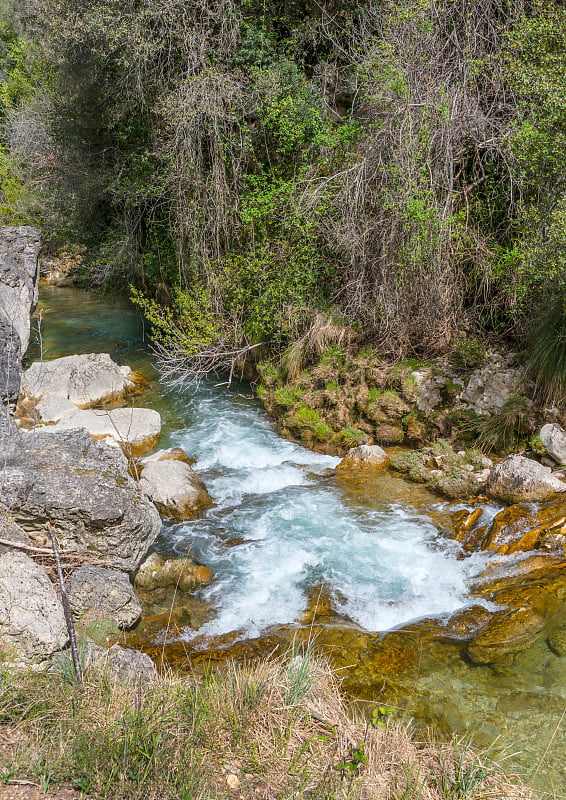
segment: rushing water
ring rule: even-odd
[[[467,604],[467,585],[484,565],[484,555],[458,560],[454,541],[444,537],[438,513],[441,504],[423,490],[385,473],[368,485],[335,476],[332,470],[338,459],[313,453],[279,437],[244,384],[228,388],[204,382],[197,388],[172,389],[158,384],[147,349],[141,319],[135,310],[116,299],[102,298],[72,289],[42,289],[41,336],[29,350],[32,360],[42,352],[45,358],[81,352],[108,351],[119,364],[127,363],[153,381],[138,402],[160,410],[164,423],[162,446],[180,445],[194,458],[215,504],[200,519],[165,526],[158,547],[164,551],[192,555],[212,568],[216,578],[201,594],[208,611],[198,623],[185,627],[181,635],[194,646],[210,647],[210,637],[236,631],[239,638],[257,636],[266,629],[299,621],[307,608],[310,591],[321,586],[330,598],[335,615],[354,631],[385,631],[425,616],[448,614]],[[566,660],[529,650],[519,674],[497,674],[488,668],[469,667],[453,649],[445,649],[440,657],[435,649],[410,682],[426,699],[424,704],[404,693],[407,708],[425,720],[437,719],[460,732],[471,726],[483,733],[483,744],[499,732],[524,738],[526,754],[514,762],[531,769],[547,743],[534,741],[559,720],[566,676]],[[547,753],[554,777],[558,775],[563,729],[558,727]],[[520,687],[522,701],[513,703],[514,691]],[[528,734],[535,718],[539,734]],[[450,709],[458,695],[458,713]],[[539,666],[544,655],[546,672]]]

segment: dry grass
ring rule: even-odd
[[[56,674],[4,675],[0,687],[0,723],[17,730],[16,745],[0,769],[0,780],[33,779],[43,786],[74,785],[90,796],[127,799],[236,797],[263,800],[270,798],[352,798],[379,800],[475,800],[482,798],[530,798],[530,791],[503,777],[495,765],[461,744],[418,746],[405,726],[395,721],[374,725],[347,712],[338,681],[326,663],[307,651],[304,655],[293,654],[286,660],[264,661],[252,666],[232,666],[202,678],[168,675],[153,684],[134,686],[111,680],[105,672],[89,672],[83,693]]]

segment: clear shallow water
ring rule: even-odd
[[[207,591],[216,613],[198,633],[238,629],[249,634],[277,621],[297,619],[305,608],[309,586],[323,586],[332,593],[336,610],[354,621],[347,647],[359,657],[359,672],[365,695],[379,696],[384,680],[362,653],[367,637],[360,633],[356,644],[358,625],[377,631],[426,614],[449,612],[466,602],[466,584],[482,564],[472,560],[456,561],[449,542],[441,537],[442,514],[437,500],[422,488],[386,473],[377,482],[324,475],[335,459],[314,454],[279,438],[243,385],[228,392],[206,384],[196,396],[159,385],[147,349],[141,318],[134,308],[119,298],[102,297],[74,289],[42,289],[40,297],[42,341],[34,340],[27,359],[50,358],[76,353],[109,352],[115,360],[142,372],[152,383],[137,402],[159,410],[164,423],[161,447],[179,443],[195,458],[216,504],[203,519],[180,525],[164,526],[160,547],[184,554],[189,547],[218,575]],[[390,676],[400,707],[420,722],[432,724],[444,734],[473,735],[476,743],[510,753],[508,769],[520,769],[525,780],[549,791],[548,798],[566,798],[566,722],[566,657],[559,658],[541,641],[498,670],[469,664],[454,646],[445,645],[423,650],[416,673]]]

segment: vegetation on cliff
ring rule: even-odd
[[[321,311],[337,326],[353,326],[362,341],[395,358],[451,351],[471,335],[507,335],[526,342],[537,317],[529,367],[541,394],[551,400],[564,393],[565,203],[566,99],[563,82],[566,47],[566,12],[556,0],[455,2],[451,0],[371,0],[355,7],[340,2],[224,0],[220,3],[153,0],[38,0],[34,4],[4,0],[1,64],[6,75],[1,100],[5,144],[2,153],[3,220],[41,219],[54,244],[86,248],[84,278],[98,283],[130,282],[169,350],[182,357],[207,352],[213,365],[221,354],[264,341],[278,353],[301,338]]]

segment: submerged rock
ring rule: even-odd
[[[83,623],[104,618],[110,618],[118,627],[123,629],[132,627],[141,617],[142,609],[127,575],[119,571],[95,566],[87,565],[74,570],[68,580],[67,585],[67,590],[72,611],[76,615],[80,617]]]
[[[38,229],[26,226],[0,228],[0,399],[14,400],[18,395],[22,370],[21,360],[28,347],[30,332],[30,316],[37,302],[38,266],[38,256],[41,240],[41,235]]]
[[[562,465],[566,464],[566,432],[559,424],[554,423],[543,426],[539,434],[541,440],[546,448],[548,454],[557,464]]]
[[[85,552],[98,556],[110,565],[127,572],[133,572],[141,562],[160,531],[161,521],[155,508],[138,490],[128,471],[128,461],[118,448],[94,442],[84,430],[56,431],[46,429],[28,433],[19,433],[18,446],[9,451],[0,465],[0,502],[11,511],[14,518],[35,540],[45,538],[45,521],[52,521],[62,550]]]
[[[66,645],[68,637],[62,608],[53,586],[44,569],[22,552],[11,550],[0,554],[0,652],[1,660],[31,662],[41,662]]]
[[[186,462],[174,460],[161,460],[147,463],[142,470],[140,478],[140,490],[153,501],[160,513],[181,520],[189,519],[213,503],[203,482],[196,472]]]
[[[23,373],[21,387],[21,397],[29,399],[39,399],[48,395],[65,398],[79,408],[88,408],[121,398],[133,390],[134,384],[128,377],[131,373],[129,367],[119,367],[106,352],[68,356],[44,362],[35,362]]]
[[[378,445],[362,445],[350,449],[340,463],[336,467],[337,470],[356,468],[367,469],[374,469],[386,466],[389,462],[389,457],[385,451]]]
[[[488,480],[487,487],[488,494],[493,497],[511,503],[518,503],[526,501],[540,501],[550,499],[558,494],[566,491],[566,484],[553,475],[549,468],[523,456],[514,454],[509,456],[494,467]]]

